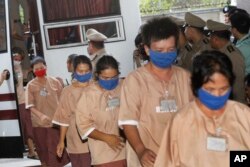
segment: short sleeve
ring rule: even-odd
[[[76,123],[78,131],[80,135],[83,140],[87,139],[88,135],[95,129],[95,125],[92,113],[90,112],[93,111],[93,105],[90,104],[93,104],[93,101],[91,101],[91,97],[90,96],[89,97],[87,92],[83,92],[77,104],[76,111]]]
[[[141,91],[139,79],[134,76],[135,75],[130,75],[129,77],[125,79],[121,89],[121,99],[119,115],[119,126],[126,125],[133,125],[137,126],[140,118],[141,98]]]
[[[27,85],[25,93],[25,101],[26,109],[30,109],[28,108],[35,106],[35,100],[33,92],[33,89],[31,88],[33,88],[31,83],[32,81]]]
[[[52,123],[62,126],[69,126],[70,122],[71,115],[72,113],[71,105],[70,104],[74,99],[71,94],[69,90],[66,88],[65,87],[60,98],[58,106],[54,115]]]

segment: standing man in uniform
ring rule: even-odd
[[[249,32],[250,24],[250,19],[248,14],[244,13],[236,13],[231,16],[230,17],[231,27],[231,31],[233,35],[237,40],[236,46],[240,51],[244,57],[245,61],[245,76],[250,73],[250,36]]]
[[[104,42],[107,38],[104,34],[101,33],[96,30],[91,28],[92,29],[88,29],[86,33],[86,36],[89,41],[87,50],[91,60],[93,68],[93,71],[95,71],[95,68],[96,64],[100,58],[107,54],[107,51],[106,53]]]
[[[244,58],[241,53],[230,41],[231,32],[229,31],[230,27],[231,26],[222,23],[211,20],[207,20],[207,27],[210,31],[210,43],[212,48],[216,50],[218,50],[227,55],[232,62],[233,66],[233,71],[236,77],[235,83],[233,86],[233,99],[240,102],[245,103],[244,79],[244,71],[245,69]]]
[[[190,57],[194,54],[193,51],[192,46],[188,41],[186,37],[184,32],[185,30],[185,20],[177,17],[169,16],[169,18],[177,24],[179,28],[179,35],[177,53],[178,54],[177,59],[177,65],[178,65],[186,69],[188,69],[189,65],[188,63],[184,61],[186,58]]]
[[[206,26],[206,22],[204,20],[197,16],[189,12],[188,11],[185,15],[185,20],[186,24],[185,33],[187,39],[192,46],[193,54],[190,54],[190,56],[187,56],[181,61],[185,62],[186,65],[184,67],[189,70],[191,71],[192,69],[192,63],[193,59],[198,53],[203,51],[206,50],[211,50],[211,47],[210,47],[208,38],[204,35],[204,27]]]

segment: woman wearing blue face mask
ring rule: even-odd
[[[250,109],[245,105],[235,101],[228,100],[231,92],[235,77],[232,70],[232,63],[226,55],[217,51],[207,51],[202,53],[194,59],[192,75],[192,89],[195,96],[196,96],[196,100],[185,106],[180,112],[176,114],[171,123],[169,123],[165,132],[158,155],[155,166],[160,166],[177,167],[179,163],[181,166],[204,167],[220,166],[229,167],[230,153],[231,150],[250,150]]]
[[[96,63],[96,82],[92,85],[91,85],[87,91],[83,93],[78,103],[76,115],[77,117],[76,121],[78,129],[80,135],[83,140],[88,138],[88,142],[92,160],[92,165],[95,167],[126,167],[124,140],[121,136],[119,132],[118,122],[118,118],[120,103],[120,94],[121,82],[119,79],[119,69],[118,62],[111,56],[104,56]]]
[[[60,126],[60,140],[58,141],[57,150],[55,150],[60,158],[61,157],[65,146],[64,142],[67,137],[67,151],[69,154],[70,159],[73,167],[90,167],[91,163],[89,151],[87,141],[82,141],[80,138],[75,125],[75,116],[76,104],[79,99],[81,94],[87,89],[90,83],[92,76],[92,67],[91,62],[88,57],[82,55],[78,55],[80,56],[75,57],[73,61],[73,79],[72,84],[64,88],[61,97],[60,101],[52,122],[55,124]]]

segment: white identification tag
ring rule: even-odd
[[[227,142],[225,138],[217,137],[216,137],[211,136],[207,137],[207,149],[212,151],[216,151],[225,152],[227,149]]]
[[[42,90],[40,90],[40,95],[45,97],[46,95],[47,97],[48,92],[44,89]]]
[[[109,99],[108,102],[108,107],[118,107],[120,104],[120,99],[118,98],[111,98],[113,99]]]
[[[160,101],[160,106],[157,106],[156,108],[156,112],[176,112],[177,110],[177,108],[176,101],[172,99],[164,99]]]

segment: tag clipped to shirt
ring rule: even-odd
[[[113,99],[109,99],[108,101],[108,105],[109,109],[111,107],[118,107],[120,104],[120,99],[118,98],[111,98]]]
[[[47,96],[48,93],[45,88],[41,90],[40,91],[40,96],[45,96],[43,97]]]
[[[221,137],[208,136],[207,139],[207,150],[214,151],[218,151],[223,152],[227,151],[227,140],[225,138]]]

